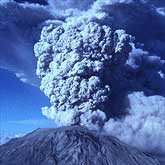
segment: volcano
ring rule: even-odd
[[[67,127],[38,129],[30,133],[23,137],[17,138],[11,140],[7,143],[0,146],[0,164],[3,165],[65,165],[160,165],[159,161],[150,155],[140,151],[121,142],[117,139],[113,137],[100,134],[92,131],[80,126],[69,126]]]

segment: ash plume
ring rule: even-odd
[[[45,27],[42,32],[40,41],[36,44],[34,49],[37,60],[37,74],[41,79],[41,89],[49,98],[51,103],[51,107],[44,107],[42,110],[43,114],[60,126],[63,125],[72,125],[77,124],[115,136],[127,143],[147,151],[164,153],[165,143],[165,123],[163,117],[165,113],[164,107],[165,103],[165,88],[163,84],[165,83],[165,61],[162,51],[165,46],[163,37],[158,37],[165,33],[162,15],[157,12],[157,8],[147,1],[106,1],[98,0],[86,11],[81,11],[66,18],[65,22],[59,26],[50,25]],[[151,29],[145,32],[144,36],[144,26],[148,27],[152,25],[158,25],[160,30],[156,31]],[[155,18],[155,21],[150,23],[145,21],[151,18]],[[148,11],[147,15],[143,17],[141,13],[145,13]],[[128,31],[131,35],[127,34]]]
[[[42,78],[40,87],[49,98],[52,105],[50,108],[43,108],[43,114],[59,123],[60,125],[67,124],[65,125],[77,124],[94,127],[101,127],[106,119],[105,111],[109,109],[108,106],[111,85],[109,79],[109,72],[110,68],[117,64],[119,65],[125,62],[129,52],[131,51],[131,47],[129,43],[131,39],[131,37],[121,30],[113,31],[107,26],[101,26],[97,23],[93,22],[89,22],[88,24],[77,27],[73,26],[59,26],[55,28],[51,26],[44,28],[41,34],[41,40],[35,46],[35,53],[38,59],[37,68],[37,75]]]

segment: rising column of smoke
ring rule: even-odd
[[[65,24],[56,28],[49,26],[44,28],[41,35],[41,40],[35,46],[35,53],[38,60],[37,75],[42,79],[40,87],[49,98],[52,104],[51,108],[44,108],[42,113],[61,125],[65,125],[78,124],[97,128],[102,127],[106,119],[105,111],[112,109],[106,105],[109,100],[110,92],[110,84],[108,74],[110,68],[114,61],[120,63],[124,63],[131,48],[129,44],[131,37],[123,31],[113,31],[107,26],[102,26],[94,22],[90,22],[85,25],[83,23],[80,27],[74,26],[66,26]]]
[[[78,124],[88,126],[86,127],[94,129],[102,128],[108,134],[114,135],[130,145],[136,146],[144,150],[156,152],[164,152],[165,144],[165,124],[164,120],[165,112],[165,88],[163,84],[165,84],[165,67],[164,55],[161,50],[164,46],[164,41],[162,37],[157,37],[165,34],[162,16],[157,15],[156,11],[140,2],[138,5],[133,1],[110,1],[98,0],[89,11],[83,12],[81,16],[77,17],[68,18],[66,23],[59,27],[49,26],[44,28],[42,33],[40,42],[35,45],[35,53],[38,59],[38,63],[37,74],[42,78],[41,89],[51,99],[52,107],[43,109],[43,114],[61,125],[65,125]],[[116,31],[117,28],[124,28],[139,39],[145,43],[146,47],[149,52],[142,50],[142,44],[136,43],[132,43],[132,38],[123,31]],[[152,30],[143,32],[144,26],[148,27],[152,25],[159,25],[159,31]],[[155,18],[155,22],[144,22],[151,18]],[[133,50],[131,51],[129,43],[132,45]],[[132,9],[136,9],[136,14]],[[146,23],[141,25],[141,21]],[[151,43],[155,43],[152,48]],[[161,43],[161,48],[157,43]],[[112,117],[107,121],[109,116]],[[144,17],[141,13],[145,13]],[[148,13],[146,17],[146,10]]]

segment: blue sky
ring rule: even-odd
[[[0,128],[1,136],[12,136],[16,134],[22,134],[30,131],[37,128],[44,127],[50,127],[54,126],[54,123],[46,119],[41,113],[41,107],[46,105],[50,105],[48,100],[38,88],[29,85],[21,82],[19,80],[16,76],[9,72],[5,70],[0,69]]]

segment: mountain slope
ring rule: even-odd
[[[115,138],[113,137],[101,135],[90,131],[85,128],[78,126],[71,126],[69,127],[63,127],[55,129],[39,129],[23,137],[14,139],[5,144],[0,146],[0,164],[3,165],[57,165],[55,164],[62,165],[109,165],[159,165],[159,162],[155,159],[151,158],[150,156],[135,149],[127,146]]]

